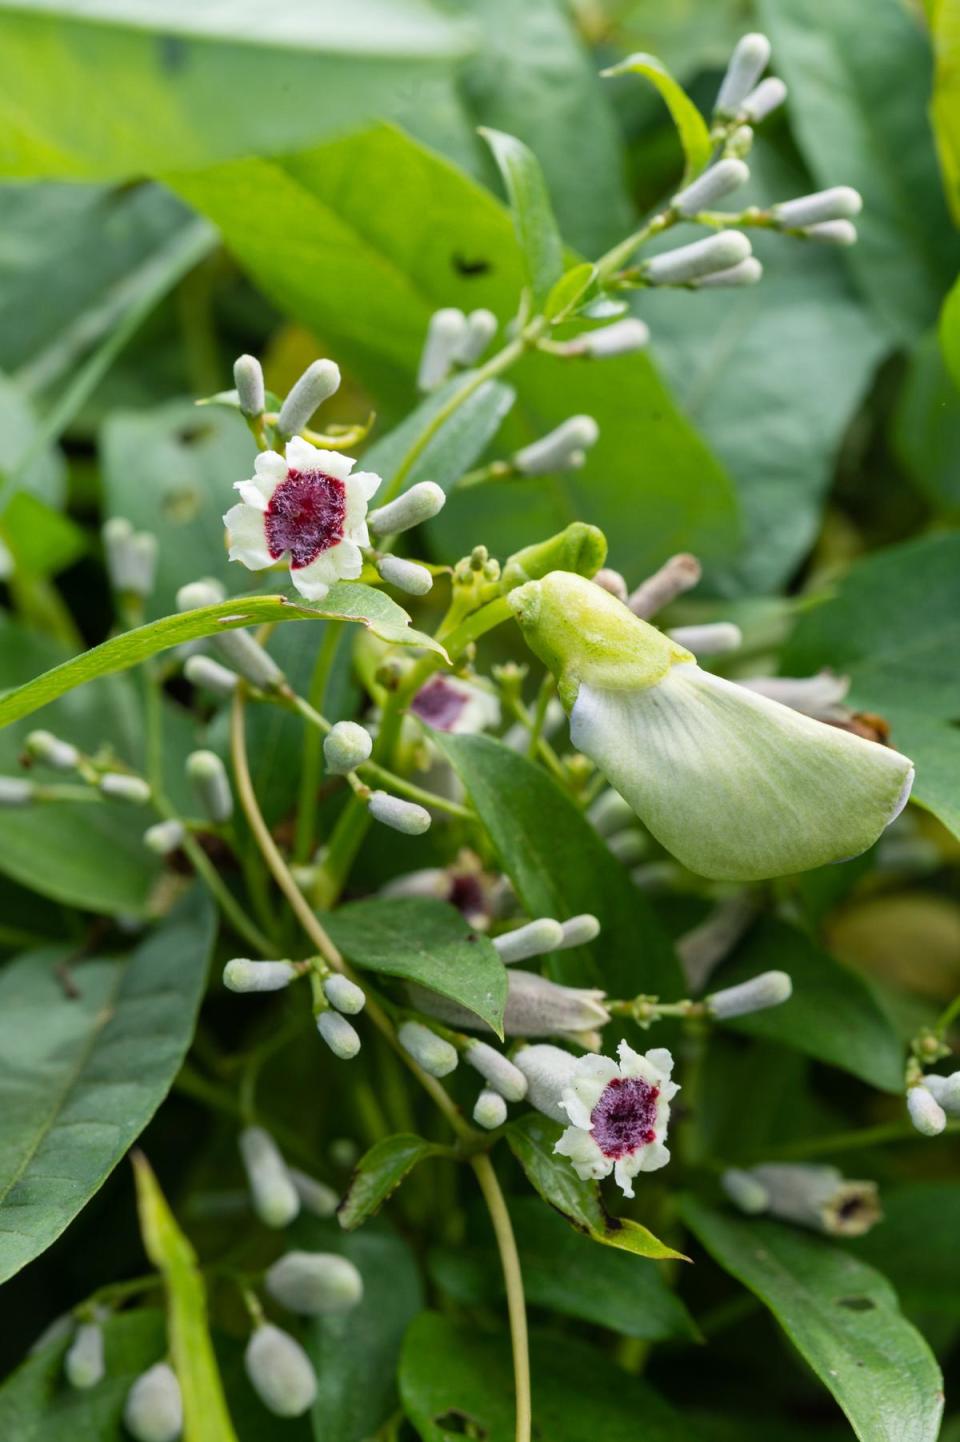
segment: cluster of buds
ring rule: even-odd
[[[187,658],[188,678],[195,684],[204,686],[219,695],[229,695],[236,688],[238,675],[257,690],[269,694],[284,691],[286,684],[283,673],[270,656],[249,631],[241,629],[225,629],[214,634],[212,640],[215,649],[230,668],[210,662],[209,658],[192,655]],[[205,578],[182,586],[176,596],[177,609],[182,613],[217,605],[225,600],[226,592],[221,583],[213,578]]]
[[[934,1073],[923,1074],[920,1078],[908,1087],[906,1097],[908,1114],[913,1125],[923,1136],[934,1136],[943,1132],[950,1118],[960,1118],[960,1071],[946,1076]]]
[[[313,990],[313,1009],[318,1033],[335,1056],[342,1060],[350,1060],[360,1052],[361,1039],[349,1018],[359,1015],[366,1003],[366,995],[358,984],[342,973],[331,971],[318,956],[308,961],[232,959],[226,964],[223,974],[224,986],[237,994],[253,994],[283,990],[301,976],[310,974]]]
[[[418,370],[418,388],[425,392],[433,391],[446,380],[455,366],[471,367],[481,356],[496,334],[498,323],[494,314],[486,309],[478,309],[466,314],[459,309],[448,307],[434,312],[429,323]]]

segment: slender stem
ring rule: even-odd
[[[252,945],[264,958],[271,958],[275,949],[273,944],[247,914],[222,880],[214,865],[196,839],[189,833],[185,833],[180,845],[189,858],[194,869],[210,891],[236,932]],[[157,808],[170,819],[178,819],[172,808],[162,806],[156,798]]]
[[[489,1156],[485,1153],[471,1157],[470,1163],[476,1175],[493,1224],[505,1282],[514,1366],[516,1419],[515,1434],[516,1442],[530,1442],[532,1422],[531,1388],[527,1321],[522,1273],[512,1225],[503,1194]]]
[[[942,1039],[960,1013],[960,994],[958,994],[939,1017],[933,1029],[937,1037]]]
[[[892,1142],[920,1141],[919,1133],[910,1125],[902,1122],[892,1122],[867,1128],[801,1140],[763,1153],[762,1160],[790,1160],[867,1148]],[[946,1133],[960,1133],[960,1120],[947,1123]]]
[[[299,863],[308,860],[315,846],[317,797],[322,769],[322,747],[320,731],[308,728],[304,737],[294,848],[294,857]],[[342,630],[334,623],[328,622],[317,654],[308,694],[310,707],[316,712],[321,711]]]
[[[529,759],[534,760],[537,755],[541,740],[547,712],[554,688],[554,679],[551,671],[546,671],[540,686],[531,724],[530,737],[527,754]]]
[[[507,700],[508,708],[530,735],[531,745],[528,754],[532,756],[539,755],[551,773],[567,791],[570,786],[570,779],[554,749],[547,739],[535,733],[535,722],[528,709],[519,697],[511,696]]]

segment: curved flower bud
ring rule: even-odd
[[[577,1060],[571,1053],[552,1045],[543,1043],[523,1047],[515,1054],[514,1062],[527,1080],[527,1101],[536,1109],[553,1120],[566,1125],[570,1119],[561,1104],[562,1093],[570,1086]]]
[[[355,1265],[346,1258],[332,1253],[289,1251],[268,1269],[265,1276],[266,1290],[273,1299],[291,1311],[310,1316],[337,1314],[349,1311],[359,1303],[363,1295],[363,1284],[361,1276]]]
[[[373,744],[371,734],[363,727],[354,721],[337,721],[324,739],[323,750],[327,770],[336,775],[345,775],[370,758]]]
[[[295,968],[289,961],[258,961],[242,958],[234,958],[227,963],[223,972],[223,984],[231,991],[241,994],[278,991],[287,987],[298,976]]]
[[[490,1131],[504,1124],[507,1118],[507,1107],[506,1102],[501,1094],[489,1088],[484,1088],[479,1094],[472,1113],[473,1119],[477,1125]]]
[[[772,970],[756,976],[741,984],[718,991],[704,998],[709,1015],[718,1020],[725,1020],[771,1008],[786,1002],[792,994],[792,980],[785,971]]]
[[[446,1076],[456,1069],[458,1062],[458,1054],[453,1046],[427,1026],[415,1021],[405,1021],[400,1026],[397,1033],[400,1044],[428,1074],[438,1078]]]
[[[368,529],[376,535],[400,534],[435,517],[443,508],[446,502],[446,495],[442,488],[434,482],[426,481],[416,484],[394,500],[369,513],[367,519]]]
[[[788,229],[803,228],[838,219],[852,219],[861,212],[863,203],[859,192],[848,186],[837,186],[774,205],[772,209],[773,216],[780,225]]]
[[[727,653],[740,647],[743,639],[741,629],[733,623],[718,622],[707,624],[673,628],[666,632],[672,641],[695,654],[708,656]]]
[[[750,240],[739,231],[725,230],[684,246],[662,252],[646,261],[641,268],[642,277],[649,285],[677,285],[688,284],[712,273],[722,271],[737,265],[751,255]]]
[[[319,1034],[335,1056],[342,1060],[350,1060],[356,1057],[361,1047],[361,1039],[353,1025],[338,1010],[325,1010],[318,1015],[316,1023]]]
[[[601,929],[600,923],[597,917],[589,913],[585,913],[570,918],[562,923],[563,938],[558,949],[568,949],[588,944],[597,938]]]
[[[560,1104],[571,1124],[555,1145],[555,1153],[569,1157],[580,1179],[601,1179],[612,1173],[626,1197],[634,1196],[632,1180],[640,1171],[654,1171],[667,1164],[671,1156],[665,1144],[671,1100],[680,1088],[670,1079],[674,1062],[669,1051],[659,1047],[640,1056],[623,1040],[618,1047],[619,1064],[604,1056],[590,1053],[576,1060],[568,1086],[563,1091]]]
[[[189,656],[184,665],[184,675],[191,684],[225,699],[232,696],[240,680],[239,675],[211,658],[198,654]]]
[[[787,96],[787,88],[784,82],[776,77],[767,77],[741,103],[739,113],[744,119],[754,124],[759,123],[783,104]]]
[[[309,422],[317,408],[338,390],[341,382],[340,370],[336,363],[328,359],[318,359],[305,370],[291,389],[283,403],[278,417],[277,430],[285,440],[296,436]]]
[[[78,1325],[73,1341],[64,1358],[64,1369],[66,1377],[72,1387],[83,1390],[91,1388],[101,1381],[105,1374],[103,1330],[99,1322],[89,1322]]]
[[[577,415],[569,418],[546,435],[515,453],[511,459],[516,470],[525,475],[541,475],[555,471],[578,468],[583,465],[586,451],[594,445],[599,437],[599,428],[594,418],[588,415]]]
[[[689,652],[636,617],[599,588],[575,576],[557,573],[512,591],[509,599],[530,647],[558,677],[558,693],[569,712],[573,744],[593,760],[661,844],[694,872],[713,879],[754,880],[793,873],[857,855],[872,844],[906,804],[913,778],[913,763],[897,752],[810,719],[700,669]]]
[[[245,1352],[245,1368],[252,1386],[269,1411],[280,1417],[299,1417],[308,1411],[316,1399],[317,1381],[313,1366],[301,1345],[289,1334],[270,1324],[263,1324],[253,1333]]]
[[[148,803],[151,796],[151,789],[147,781],[142,778],[124,773],[113,773],[107,772],[99,778],[99,788],[103,794],[113,799],[117,799],[140,805]]]
[[[77,748],[70,743],[62,740],[46,730],[35,730],[28,734],[25,744],[27,752],[36,759],[57,770],[69,771],[75,768],[79,760],[80,754]]]
[[[408,594],[419,596],[428,594],[433,586],[433,575],[427,567],[392,554],[383,556],[377,562],[377,570],[383,580]]]
[[[466,366],[472,365],[480,356],[493,338],[498,328],[497,316],[487,308],[479,308],[467,314],[464,335],[454,357],[457,362]]]
[[[252,355],[243,354],[234,362],[233,373],[240,409],[243,415],[249,418],[259,418],[265,411],[265,388],[263,371],[259,360]]]
[[[288,1176],[296,1191],[304,1210],[322,1218],[332,1217],[336,1212],[339,1202],[339,1196],[331,1187],[293,1167],[288,1167]]]
[[[168,1364],[161,1362],[150,1368],[134,1382],[127,1395],[123,1412],[124,1425],[136,1442],[177,1442],[183,1427],[183,1407],[181,1389],[175,1373]]]
[[[946,1112],[925,1084],[915,1084],[908,1089],[906,1098],[909,1117],[916,1130],[926,1136],[934,1136],[943,1132],[946,1125]]]
[[[229,821],[233,814],[233,798],[229,779],[222,760],[213,751],[202,750],[191,753],[187,758],[186,769],[198,801],[208,819],[218,825]]]
[[[717,161],[671,200],[671,207],[684,217],[690,217],[700,211],[709,209],[720,199],[745,184],[749,178],[749,169],[741,159],[728,158]]]
[[[266,1225],[277,1228],[287,1225],[299,1213],[299,1197],[289,1178],[283,1158],[272,1137],[261,1127],[252,1126],[244,1129],[239,1136],[238,1142],[250,1189],[253,1207],[257,1215]]]
[[[378,790],[371,794],[368,805],[371,816],[383,824],[406,835],[423,835],[431,825],[431,814],[422,806],[393,796],[386,792]]]
[[[764,34],[754,32],[743,36],[735,47],[720,87],[715,107],[717,113],[722,116],[734,116],[740,112],[743,101],[753,88],[769,62],[771,51],[770,41]]]
[[[871,1181],[846,1179],[838,1169],[830,1166],[779,1163],[759,1165],[742,1172],[726,1172],[721,1180],[725,1191],[741,1209],[753,1213],[762,1212],[831,1236],[856,1237],[865,1234],[882,1217],[876,1184]]]
[[[562,924],[551,918],[539,918],[516,929],[493,938],[493,944],[505,965],[551,952],[561,947],[565,939]]]
[[[157,855],[164,856],[169,855],[181,845],[186,835],[186,829],[181,822],[175,819],[171,819],[154,824],[144,834],[143,840],[146,847]]]
[[[468,325],[464,313],[459,309],[449,307],[439,309],[431,316],[421,356],[417,381],[420,391],[432,391],[445,380],[455,359],[461,354],[468,343]]]
[[[463,1053],[464,1060],[484,1077],[492,1089],[500,1094],[506,1101],[519,1102],[526,1096],[527,1084],[525,1076],[508,1058],[487,1043],[479,1041],[469,1041]]]
[[[341,974],[332,974],[324,979],[322,987],[325,996],[330,1005],[340,1012],[349,1015],[359,1014],[365,1006],[366,996],[362,988],[349,978]]]

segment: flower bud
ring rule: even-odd
[[[758,907],[754,894],[745,888],[718,902],[701,923],[680,936],[676,943],[677,954],[688,986],[694,991],[700,991],[715,968],[735,947],[757,915]]]
[[[348,1259],[332,1253],[289,1251],[268,1269],[265,1276],[266,1290],[275,1301],[292,1311],[309,1316],[326,1315],[346,1312],[356,1306],[363,1297],[363,1283],[359,1271]]]
[[[749,33],[740,39],[732,54],[718,94],[715,109],[719,115],[732,116],[740,112],[745,98],[753,89],[770,59],[771,47],[768,38],[760,33]]]
[[[792,994],[792,981],[788,974],[779,970],[772,970],[756,976],[741,984],[715,992],[705,998],[705,1004],[710,1015],[717,1020],[725,1020],[771,1008],[786,1002]]]
[[[324,979],[322,988],[327,1001],[339,1012],[349,1015],[359,1014],[365,1006],[366,996],[361,987],[343,974],[332,974]]]
[[[725,146],[725,154],[730,157],[744,160],[751,152],[754,140],[754,130],[748,125],[740,125],[733,132],[728,139]]]
[[[398,1029],[398,1040],[403,1047],[429,1075],[439,1078],[452,1073],[458,1065],[458,1055],[454,1047],[425,1025],[414,1021],[404,1021]]]
[[[81,1323],[77,1328],[73,1341],[64,1358],[65,1376],[72,1387],[83,1390],[91,1388],[101,1381],[105,1374],[103,1330],[98,1322]]]
[[[233,813],[233,799],[229,779],[222,760],[213,751],[202,750],[190,753],[186,763],[186,770],[201,808],[209,820],[219,825],[229,821]]]
[[[605,992],[598,990],[566,987],[537,974],[514,968],[508,971],[508,993],[504,1016],[504,1034],[510,1036],[577,1035],[605,1025],[611,1017],[604,1004]],[[407,989],[412,1004],[419,1010],[450,1026],[462,1029],[491,1031],[490,1027],[464,1006],[412,983]]]
[[[184,665],[184,674],[187,680],[196,687],[206,690],[224,699],[231,698],[241,678],[236,673],[209,657],[197,654],[189,656]]]
[[[283,673],[267,652],[247,630],[237,629],[217,633],[211,638],[218,651],[241,676],[260,690],[270,691],[280,686],[284,680]]]
[[[762,279],[763,267],[760,261],[753,255],[735,265],[702,277],[693,283],[694,289],[715,288],[736,288],[756,284]]]
[[[427,567],[393,555],[384,555],[377,562],[377,570],[383,580],[408,594],[419,596],[426,595],[433,587],[433,575]]]
[[[637,821],[636,814],[623,797],[613,789],[605,789],[587,810],[587,818],[599,835],[605,838],[628,826],[635,826]]]
[[[743,1212],[749,1215],[757,1215],[767,1210],[769,1195],[767,1191],[750,1171],[732,1168],[722,1172],[721,1183],[723,1189],[732,1202]]]
[[[257,418],[263,414],[265,407],[265,391],[263,371],[259,360],[248,354],[243,354],[234,362],[233,375],[241,411],[246,417]]]
[[[564,353],[572,356],[581,355],[596,359],[607,359],[638,352],[646,347],[650,338],[649,327],[641,320],[634,317],[625,317],[606,326],[586,333],[568,342],[564,347]]]
[[[123,773],[113,773],[107,772],[99,778],[99,787],[102,793],[110,798],[123,800],[138,805],[149,803],[152,789],[144,779]]]
[[[72,1312],[68,1311],[57,1315],[41,1332],[35,1339],[28,1350],[28,1356],[35,1356],[49,1347],[63,1343],[74,1334],[75,1322]]]
[[[471,1040],[463,1051],[464,1060],[484,1077],[491,1088],[508,1101],[519,1102],[526,1096],[527,1084],[525,1076],[505,1055],[484,1042]]]
[[[783,81],[775,77],[767,77],[742,102],[739,113],[743,118],[754,124],[759,123],[786,101],[787,87]]]
[[[809,226],[802,231],[803,235],[809,239],[832,245],[843,247],[850,247],[857,242],[858,234],[855,226],[848,220],[838,219]]]
[[[420,361],[417,383],[420,391],[432,391],[446,379],[452,363],[462,351],[467,340],[468,330],[467,320],[462,311],[454,308],[442,308],[434,313],[430,320]]]
[[[369,759],[372,751],[372,739],[368,731],[357,723],[352,721],[337,721],[324,739],[323,748],[327,770],[336,775],[345,775]]]
[[[923,1085],[948,1116],[960,1116],[960,1072],[955,1072],[948,1076],[931,1074],[923,1076]]]
[[[493,938],[493,943],[505,965],[550,952],[561,947],[564,937],[562,925],[556,920],[549,918],[539,918],[515,930]]]
[[[186,834],[186,830],[182,823],[175,819],[171,819],[159,822],[147,829],[143,837],[144,845],[155,854],[161,856],[167,856],[177,849],[182,843]]]
[[[299,1198],[289,1176],[281,1154],[272,1137],[262,1127],[252,1126],[244,1129],[239,1136],[239,1147],[249,1183],[254,1211],[261,1221],[274,1228],[285,1226],[297,1216],[300,1205]]]
[[[332,1217],[336,1212],[339,1202],[338,1194],[330,1187],[295,1168],[289,1166],[288,1174],[304,1209],[312,1214],[322,1218]]]
[[[420,835],[426,832],[432,823],[430,813],[423,807],[378,790],[371,794],[368,805],[371,816],[376,820],[399,832],[409,835]]]
[[[467,314],[463,339],[454,357],[456,361],[465,366],[472,365],[481,355],[495,335],[498,327],[498,322],[494,313],[487,309],[481,308]]]
[[[145,532],[135,533],[130,522],[124,518],[114,516],[103,525],[102,532],[107,570],[111,585],[115,591],[145,597],[153,590],[157,545],[155,537]]]
[[[21,777],[0,776],[0,809],[9,809],[29,806],[35,797],[36,787],[32,781]]]
[[[909,1117],[916,1130],[926,1136],[934,1136],[943,1132],[947,1120],[945,1111],[925,1084],[915,1084],[908,1089],[906,1098]]]
[[[399,534],[435,517],[445,507],[446,495],[440,486],[433,482],[425,481],[416,484],[394,500],[369,513],[366,521],[371,532],[377,535]]]
[[[314,362],[307,368],[294,385],[283,402],[277,421],[277,428],[283,439],[290,439],[306,427],[317,408],[338,390],[341,382],[340,370],[336,363],[327,359],[321,359]]]
[[[176,594],[177,611],[184,612],[217,604],[225,599],[226,594],[225,589],[219,581],[213,578],[205,578],[180,586]]]
[[[342,1060],[349,1060],[355,1058],[361,1047],[361,1040],[354,1026],[338,1010],[324,1010],[317,1017],[316,1023],[319,1034],[335,1056]]]
[[[611,568],[603,567],[592,578],[595,583],[622,602],[627,603],[628,589],[624,578],[621,573]]]
[[[177,1442],[183,1427],[183,1406],[180,1385],[174,1372],[168,1364],[161,1362],[150,1368],[134,1382],[127,1395],[123,1412],[124,1425],[136,1442]]]
[[[764,1206],[751,1209],[836,1237],[857,1237],[867,1232],[882,1217],[876,1185],[873,1181],[845,1179],[839,1170],[831,1166],[780,1163],[759,1165],[737,1176],[751,1179],[758,1189],[753,1201],[759,1201],[760,1191],[765,1195]],[[741,1206],[735,1191],[728,1183],[729,1174],[724,1175],[723,1184],[731,1198]],[[745,1195],[746,1181],[740,1181],[740,1192]]]
[[[562,1049],[546,1043],[523,1047],[514,1057],[515,1063],[527,1079],[527,1100],[534,1108],[553,1120],[566,1125],[570,1122],[566,1111],[560,1104],[563,1093],[571,1086],[577,1058]]]
[[[599,437],[599,428],[594,418],[588,415],[576,415],[569,418],[553,430],[513,455],[512,462],[516,470],[525,475],[540,475],[562,470],[579,468],[584,463],[586,451],[594,445]]]
[[[474,1122],[479,1126],[488,1130],[492,1130],[504,1124],[507,1118],[507,1106],[502,1094],[485,1087],[478,1095],[472,1114]]]
[[[707,624],[674,628],[667,631],[667,635],[674,641],[699,656],[719,655],[737,649],[741,646],[743,637],[740,628],[732,623],[719,622]]]
[[[663,609],[679,596],[697,585],[702,573],[700,564],[696,557],[688,553],[679,553],[669,558],[659,570],[649,577],[629,595],[627,604],[632,612],[641,619],[648,619]]]
[[[673,198],[670,206],[684,217],[690,217],[700,211],[709,209],[720,199],[746,183],[749,178],[749,170],[742,160],[727,157],[716,162]]]
[[[643,279],[652,285],[678,285],[690,283],[704,276],[733,267],[751,255],[750,240],[738,230],[724,230],[690,244],[660,253],[646,261],[641,269]]]
[[[836,186],[775,205],[772,210],[773,216],[782,227],[789,229],[803,228],[838,219],[852,219],[862,211],[862,198],[858,191],[849,186]]]
[[[601,928],[598,918],[591,914],[585,913],[570,918],[562,923],[563,938],[558,949],[563,950],[591,943],[599,935]]]
[[[77,748],[71,744],[58,738],[46,730],[35,730],[28,734],[25,744],[26,749],[32,757],[57,770],[66,771],[74,770],[78,762],[80,753]]]
[[[504,593],[528,581],[540,578],[554,570],[570,571],[586,577],[594,577],[606,559],[607,543],[604,534],[597,527],[581,522],[574,522],[555,535],[524,548],[510,556],[505,564],[501,580],[501,588]]]
[[[289,1334],[270,1324],[263,1324],[256,1329],[245,1350],[245,1368],[250,1382],[265,1406],[274,1415],[290,1418],[302,1416],[310,1409],[316,1399],[317,1381],[313,1366],[301,1345]]]
[[[259,961],[243,958],[236,958],[229,961],[223,969],[223,984],[234,993],[242,994],[278,991],[287,987],[298,975],[296,968],[289,961]]]

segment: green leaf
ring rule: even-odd
[[[208,1327],[205,1286],[193,1248],[179,1227],[143,1153],[135,1152],[132,1157],[136,1186],[139,1221],[145,1249],[151,1262],[162,1273],[167,1297],[168,1337],[171,1361],[180,1384],[184,1414],[183,1442],[238,1442],[229,1414]]]
[[[481,127],[480,133],[490,146],[505,185],[517,235],[523,255],[526,277],[535,310],[540,311],[563,270],[563,245],[552,210],[543,174],[536,156],[526,145],[512,136],[496,130]]]
[[[863,978],[824,952],[807,935],[776,920],[765,920],[753,929],[732,963],[710,978],[710,989],[733,985],[772,968],[788,971],[793,981],[792,999],[779,1006],[739,1018],[729,1024],[742,1032],[794,1047],[819,1060],[851,1072],[873,1086],[894,1094],[903,1093],[904,1049],[897,1032]]]
[[[505,1134],[509,1145],[535,1190],[574,1226],[597,1242],[647,1258],[687,1260],[683,1255],[661,1242],[646,1228],[631,1219],[611,1217],[604,1207],[597,1184],[579,1178],[567,1159],[554,1154],[554,1146],[563,1131],[561,1126],[535,1112],[529,1112],[509,1124]]]
[[[470,1009],[501,1036],[507,989],[507,972],[491,940],[471,930],[456,908],[439,900],[415,898],[383,898],[350,903],[324,918],[332,938],[356,967],[420,984]]]
[[[769,1221],[744,1221],[713,1210],[689,1197],[682,1203],[683,1218],[715,1260],[761,1299],[842,1408],[861,1442],[935,1442],[943,1409],[942,1380],[935,1360],[919,1333],[900,1314],[895,1293],[883,1276],[845,1251],[800,1230]]]
[[[914,1180],[882,1187],[883,1219],[869,1234],[851,1244],[857,1257],[877,1267],[889,1278],[906,1307],[918,1314],[936,1313],[956,1319],[960,1316],[960,1252],[956,1244],[960,1222],[960,1184],[955,1180],[932,1181]]]
[[[515,400],[515,390],[499,382],[489,381],[480,386],[454,413],[431,438],[410,468],[402,489],[429,478],[447,491],[479,458],[495,435]],[[385,492],[389,488],[396,472],[411,447],[434,417],[465,382],[461,374],[446,382],[426,398],[401,423],[371,446],[364,456],[363,466],[382,476]]]
[[[346,1230],[352,1230],[374,1215],[415,1166],[428,1157],[446,1154],[446,1149],[412,1134],[397,1134],[377,1142],[360,1160],[338,1209],[338,1216],[341,1226]]]
[[[207,961],[213,937],[213,914],[206,900],[195,892],[125,960],[84,957],[82,965],[72,972],[68,947],[52,947],[22,955],[0,974],[0,1063],[8,1102],[0,1119],[0,1280],[7,1279],[50,1245],[87,1203],[150,1120],[170,1088],[188,1048],[205,983]]]
[[[865,206],[857,222],[859,243],[848,252],[848,262],[891,337],[899,341],[914,339],[936,321],[943,292],[955,276],[960,258],[960,245],[947,216],[926,108],[932,79],[929,45],[917,17],[897,0],[873,0],[867,24],[859,0],[838,0],[826,8],[816,0],[761,0],[759,25],[771,38],[776,67],[790,88],[789,115],[793,133],[818,188],[842,181],[860,190]]]
[[[685,158],[684,182],[689,181],[705,169],[711,159],[712,147],[708,126],[684,90],[655,56],[637,52],[602,73],[610,77],[628,74],[642,75],[653,84],[668,107],[682,145]]]
[[[944,360],[955,387],[960,387],[960,281],[956,281],[952,286],[942,306],[939,322],[939,337]],[[960,189],[957,193],[957,203],[960,204]]]
[[[960,356],[953,360],[949,369],[944,360],[951,361],[949,330],[960,325],[952,292],[942,310],[940,339],[933,330],[922,338],[911,356],[892,422],[892,441],[899,459],[919,491],[947,518],[956,518],[960,513],[960,391],[957,386],[960,375]],[[954,343],[960,344],[959,333]]]
[[[939,0],[928,8],[936,62],[935,81],[930,110],[947,197],[955,224],[960,223],[960,96],[957,85],[957,62],[960,55],[960,4],[955,0]]]
[[[0,484],[9,476],[14,476],[18,492],[26,492],[48,505],[59,508],[63,505],[66,488],[64,467],[60,452],[45,446],[36,454],[38,423],[33,404],[23,387],[7,377],[0,374]]]
[[[511,1199],[509,1207],[521,1262],[525,1296],[529,1304],[645,1340],[689,1339],[698,1337],[696,1326],[683,1303],[670,1289],[657,1266],[638,1263],[614,1248],[596,1248],[589,1238],[568,1227],[552,1208],[545,1207],[538,1198]],[[458,1245],[454,1247],[437,1247],[429,1255],[429,1268],[434,1281],[461,1305],[480,1306],[499,1302],[503,1294],[502,1274],[492,1249]]]
[[[555,284],[548,295],[543,308],[543,312],[546,318],[554,322],[567,316],[577,305],[587,291],[595,276],[597,268],[591,261],[573,265]]]
[[[26,491],[18,491],[6,509],[2,521],[2,531],[6,544],[13,554],[17,572],[40,576],[55,575],[78,559],[87,549],[87,537],[79,526],[58,510]]]
[[[549,966],[557,980],[573,983],[600,978],[612,995],[629,996],[644,990],[664,996],[681,996],[682,983],[672,948],[647,899],[638,890],[578,808],[543,769],[489,736],[435,734],[433,739],[455,767],[528,914],[547,915],[562,920],[585,911],[598,915],[603,930],[591,950],[565,951],[552,957]]]
[[[237,597],[206,607],[166,617],[117,636],[0,697],[0,729],[87,681],[128,669],[159,652],[200,637],[258,624],[322,619],[360,622],[379,636],[396,644],[409,644],[445,654],[435,641],[410,627],[408,614],[383,592],[358,582],[340,582],[333,586],[322,604],[313,606],[280,594]]]
[[[506,1338],[486,1335],[475,1326],[459,1324],[437,1313],[424,1311],[412,1324],[405,1339],[400,1366],[400,1388],[404,1409],[424,1442],[444,1442],[471,1433],[487,1442],[515,1442],[511,1352]],[[531,1334],[530,1343],[536,1435],[553,1442],[581,1442],[592,1436],[607,1442],[637,1442],[639,1427],[643,1442],[692,1442],[689,1426],[645,1381],[622,1370],[609,1356],[572,1338],[553,1333]]]

